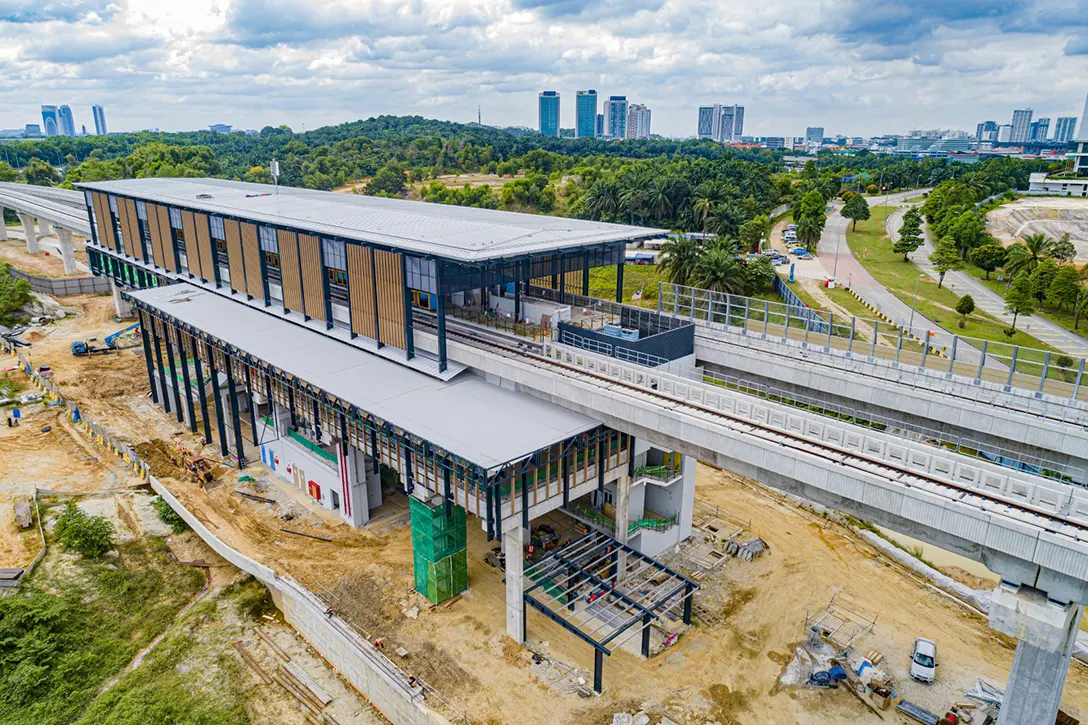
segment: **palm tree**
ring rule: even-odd
[[[1048,255],[1052,242],[1044,233],[1035,233],[1023,237],[1021,242],[1011,245],[1008,249],[1006,255],[1005,268],[1009,275],[1009,281],[1006,288],[1007,292],[1013,276],[1025,271],[1030,275],[1043,259]]]
[[[695,198],[692,207],[693,213],[700,219],[702,227],[702,232],[705,237],[707,231],[707,219],[714,206],[714,201],[710,196],[704,195],[700,195]]]
[[[662,260],[659,265],[667,280],[673,284],[684,286],[690,283],[693,271],[701,255],[701,249],[695,240],[682,236],[676,238],[671,238],[661,246]]]
[[[663,177],[658,177],[652,182],[647,191],[645,200],[649,209],[659,223],[662,218],[672,212],[672,201],[669,194],[670,190],[669,180]]]
[[[724,202],[718,202],[713,205],[707,221],[706,229],[717,236],[735,236],[739,230],[739,226],[734,209],[732,205]]]
[[[583,201],[584,208],[588,211],[594,220],[599,220],[608,215],[614,214],[620,206],[616,187],[613,183],[603,180],[598,180],[587,191]]]
[[[744,267],[731,247],[724,245],[716,245],[701,255],[695,265],[692,275],[693,284],[701,288],[723,293],[734,294],[744,294],[746,287],[746,280]]]

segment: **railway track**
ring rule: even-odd
[[[985,502],[1037,518],[1035,524],[1053,533],[1072,535],[1059,529],[1067,525],[1088,536],[1088,525],[1064,515],[1052,513],[1030,505],[940,479],[925,473],[894,465],[820,441],[816,441],[668,395],[664,393],[583,369],[545,356],[542,343],[514,342],[501,333],[487,334],[463,323],[447,321],[447,336],[463,341],[472,346],[550,371],[561,371],[567,376],[601,386],[625,388],[640,396],[658,400],[662,408],[678,410],[724,424],[732,430],[778,444],[785,448],[866,473],[879,475],[889,481],[909,487],[915,484],[927,484],[936,487],[949,498],[983,509]],[[422,328],[436,329],[436,325],[424,315],[413,315]],[[648,368],[646,373],[652,377],[652,371]],[[1076,492],[1071,486],[1070,497]]]

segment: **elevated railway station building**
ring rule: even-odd
[[[621,296],[626,245],[662,235],[645,228],[208,179],[142,179],[81,184],[93,233],[85,248],[94,274],[109,277],[119,290],[118,303],[139,317],[153,399],[243,467],[258,457],[279,476],[355,526],[365,526],[388,494],[411,497],[417,589],[431,597],[451,596],[464,587],[464,513],[475,515],[489,538],[503,546],[507,570],[507,632],[523,641],[526,606],[534,607],[590,644],[596,653],[598,691],[602,656],[640,632],[646,655],[654,623],[668,612],[688,622],[696,585],[652,558],[690,535],[694,500],[694,459],[658,448],[578,412],[538,398],[449,358],[449,339],[512,349],[558,339],[650,365],[692,354],[693,331],[651,313],[607,320],[607,301],[589,298],[591,269],[616,266],[616,297]],[[560,508],[580,525],[585,537],[526,562],[534,521]],[[382,478],[396,480],[396,492],[383,491]]]

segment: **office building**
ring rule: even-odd
[[[1013,131],[1013,126],[1010,124],[999,125],[996,139],[997,143],[1009,143],[1012,141]]]
[[[216,133],[220,133],[227,134],[231,133],[232,129],[232,124],[213,124],[209,126],[210,130]]]
[[[96,135],[108,135],[105,116],[103,107],[95,103],[92,107],[92,111]]]
[[[786,149],[786,138],[782,137],[766,137],[764,141],[765,147],[769,149]]]
[[[25,129],[25,136],[28,138],[40,138],[42,135],[41,127],[37,124],[26,124]]]
[[[597,93],[594,89],[586,91],[578,91],[576,95],[576,114],[575,135],[579,138],[597,136]]]
[[[711,106],[699,106],[697,133],[699,138],[709,138],[722,143],[728,143],[740,141],[743,130],[744,107],[737,105],[727,105],[715,104]]]
[[[538,128],[541,134],[554,137],[559,137],[560,119],[560,97],[557,91],[542,91],[538,97],[538,111],[539,123]]]
[[[628,104],[626,96],[610,96],[607,105],[607,122],[606,135],[615,139],[622,139],[627,137],[627,124]]]
[[[596,136],[599,137],[604,135],[605,129],[605,115],[600,113],[596,115]]]
[[[980,141],[994,141],[996,137],[998,125],[995,121],[989,120],[978,124],[976,132],[976,140]]]
[[[1073,170],[1078,175],[1083,175],[1088,174],[1088,96],[1086,96],[1084,107],[1080,121],[1080,127],[1074,138],[1077,144],[1076,152],[1069,154],[1073,162]]]
[[[805,135],[805,144],[818,145],[822,144],[824,133],[824,127],[807,127]]]
[[[45,136],[55,136],[60,133],[60,129],[58,120],[57,109],[56,105],[42,105],[41,108],[43,122],[42,127]]]
[[[72,137],[76,135],[74,119],[71,109],[68,105],[61,105],[57,110],[58,134]]]
[[[716,125],[715,120],[719,106],[700,106],[698,110],[698,117],[697,132],[698,138],[703,139],[714,138]]]
[[[631,139],[645,139],[650,137],[650,124],[651,110],[644,105],[640,104],[630,104],[628,108],[626,138]]]
[[[1055,127],[1054,141],[1058,143],[1068,143],[1073,141],[1076,127],[1076,117],[1057,117]]]
[[[1046,117],[1041,117],[1030,124],[1030,141],[1037,142],[1044,142],[1048,140],[1049,132],[1050,118]]]
[[[1013,112],[1011,127],[1012,127],[1010,141],[1013,143],[1027,143],[1030,139],[1030,129],[1033,112],[1032,109],[1020,109]]]

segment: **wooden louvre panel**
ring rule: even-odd
[[[126,200],[119,197],[117,199],[117,217],[121,230],[121,237],[118,251],[130,256],[135,256],[133,252],[133,234],[130,224],[130,220],[126,212]]]
[[[284,307],[288,310],[305,314],[302,286],[302,280],[299,267],[299,254],[297,234],[279,229],[277,234],[280,258],[280,266],[283,294]]]
[[[231,287],[234,291],[246,294],[246,282],[245,267],[239,223],[228,219],[224,219],[224,228],[226,243]]]
[[[327,321],[325,301],[324,278],[321,257],[321,243],[318,237],[310,235],[298,235],[300,262],[302,272],[305,307],[305,314],[311,318]]]
[[[131,199],[119,199],[119,205],[123,205],[125,216],[128,218],[131,234],[128,238],[127,250],[131,255],[144,262],[145,257],[143,249],[143,241],[135,201]]]
[[[402,263],[400,254],[381,250],[373,250],[378,298],[379,329],[381,342],[389,344],[402,350],[406,349],[405,314],[405,305]]]
[[[352,332],[377,340],[374,313],[374,290],[372,274],[372,249],[356,244],[346,244],[347,272],[349,283],[349,297]]]
[[[173,239],[173,235],[168,207],[164,206],[156,206],[156,214],[158,218],[158,225],[163,251],[163,260],[159,263],[169,271],[176,273],[178,269],[176,249]]]
[[[264,300],[264,290],[262,276],[261,254],[257,229],[255,225],[247,223],[240,223],[242,245],[245,269],[246,291],[249,296],[260,300]]]
[[[100,192],[91,192],[91,197],[95,203],[95,218],[98,223],[98,241],[102,246],[112,249],[116,249],[116,242],[113,236],[113,221],[110,216],[110,203],[106,196]]]
[[[211,237],[208,215],[200,213],[194,213],[194,221],[196,229],[197,245],[200,258],[200,266],[203,273],[202,277],[206,280],[214,283],[217,278],[216,272],[217,260],[213,246],[213,241]]]
[[[196,224],[193,212],[186,210],[181,210],[182,227],[185,243],[186,255],[189,272],[192,275],[202,279],[206,278],[201,267],[201,262],[198,247],[196,229]]]
[[[165,267],[165,253],[162,241],[162,236],[160,232],[158,210],[156,205],[149,203],[145,203],[147,212],[147,221],[151,243],[151,250],[154,260],[155,265],[161,267]]]

